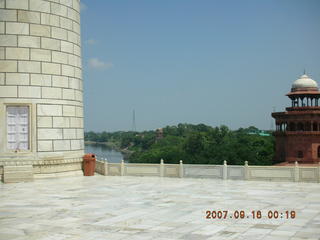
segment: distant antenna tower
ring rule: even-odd
[[[274,120],[271,116],[270,130],[273,131],[274,131]],[[273,112],[275,112],[276,111],[276,107],[274,105],[272,113]]]
[[[135,132],[136,132],[136,125],[135,114],[135,110],[133,110],[132,123],[132,131]]]

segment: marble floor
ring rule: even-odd
[[[199,240],[203,239],[286,240],[320,240],[320,183],[286,183],[220,180],[206,179],[188,179],[149,177],[112,177],[97,175],[93,177],[84,177],[80,176],[50,179],[39,179],[29,183],[7,184],[0,184],[0,240],[20,240],[24,239],[49,240],[79,240],[128,239],[133,240],[156,239],[162,240],[175,239],[191,239]],[[214,211],[218,216],[214,219],[206,219],[206,211],[210,211],[210,217],[215,216]],[[268,218],[268,210],[274,217],[278,213],[278,218]],[[217,211],[228,211],[225,219],[225,212],[221,216]],[[261,218],[257,218],[257,211],[261,211]],[[255,211],[254,218],[251,211]]]

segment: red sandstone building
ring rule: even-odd
[[[291,99],[292,103],[291,107],[287,107],[285,112],[276,112],[272,113],[272,117],[275,118],[276,124],[276,130],[274,134],[276,141],[276,152],[275,159],[278,161],[291,163],[297,161],[300,163],[316,163],[320,162],[320,108],[319,103],[320,93],[317,82],[313,80],[304,74],[297,80],[293,83],[291,92],[286,95]]]

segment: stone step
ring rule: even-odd
[[[25,165],[21,166],[4,166],[3,171],[3,182],[6,183],[15,183],[22,182],[33,181],[33,166],[31,165]]]

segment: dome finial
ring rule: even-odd
[[[306,69],[304,68],[303,76],[304,75],[306,75]]]

